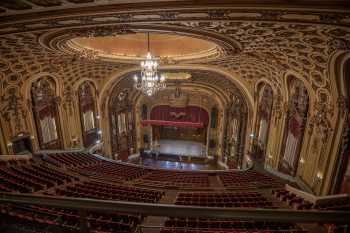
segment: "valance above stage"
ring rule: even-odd
[[[167,105],[158,105],[152,109],[150,116],[150,120],[142,120],[141,123],[143,126],[147,125],[166,126],[194,128],[202,128],[208,125],[209,120],[209,116],[206,110],[202,108],[196,106],[178,107],[174,107]]]
[[[196,128],[202,128],[204,127],[204,123],[202,122],[187,122],[173,121],[155,120],[142,120],[141,122],[142,126],[152,125],[157,126],[168,126],[179,127]]]

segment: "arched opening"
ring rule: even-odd
[[[230,103],[226,111],[226,123],[224,139],[224,145],[223,162],[226,162],[229,168],[241,168],[243,164],[244,150],[246,135],[248,115],[247,107],[245,101],[240,98],[240,97],[235,95],[231,95],[230,99]]]
[[[136,143],[136,134],[134,113],[132,101],[131,96],[131,91],[133,87],[132,79],[122,79],[113,89],[111,93],[113,93],[110,98],[109,103],[109,116],[111,128],[111,146],[113,158],[119,160],[127,160],[131,154],[135,153]]]
[[[38,79],[32,83],[31,88],[31,100],[33,108],[33,114],[38,137],[38,140],[40,149],[61,149],[63,144],[59,116],[58,103],[59,105],[59,98],[55,95],[56,91],[56,84],[54,80],[50,77],[45,76]]]
[[[297,169],[302,144],[304,135],[306,121],[307,121],[309,105],[309,96],[306,88],[303,82],[293,76],[289,76],[287,79],[287,85],[289,92],[288,94],[289,96],[288,108],[286,120],[286,126],[283,141],[283,151],[281,161],[279,165],[279,169],[280,171],[292,176],[295,176]]]
[[[339,154],[340,156],[340,166],[339,180],[336,180],[336,192],[339,193],[345,193],[350,194],[350,130],[349,115],[345,117],[349,118],[348,119],[346,123],[345,123],[341,149]],[[350,59],[347,59],[347,60],[344,65],[343,77],[344,77],[343,83],[345,84],[345,90],[347,95],[346,98],[349,104],[350,94]],[[348,109],[344,111],[348,114],[349,114],[349,109]],[[347,108],[349,108],[349,105],[347,105]]]
[[[84,82],[79,86],[78,91],[79,106],[80,114],[80,118],[82,133],[83,143],[86,148],[94,144],[98,138],[98,134],[97,129],[98,129],[96,117],[97,117],[96,104],[96,91],[93,85],[89,82]]]
[[[257,133],[254,151],[257,159],[263,162],[266,156],[266,149],[268,141],[269,132],[271,120],[273,101],[273,91],[270,85],[266,84],[259,85],[258,94],[258,103],[257,114],[256,135]]]

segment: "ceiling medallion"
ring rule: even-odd
[[[148,51],[146,57],[144,61],[141,61],[141,72],[140,76],[135,75],[134,77],[135,85],[134,83],[135,88],[141,91],[148,96],[152,96],[153,95],[157,92],[163,89],[166,87],[165,79],[164,75],[158,76],[158,64],[157,59],[153,56],[151,55],[150,50],[150,44],[149,33],[147,33],[147,37]]]

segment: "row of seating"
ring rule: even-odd
[[[228,231],[232,232],[236,231],[253,232],[305,232],[294,224],[286,223],[275,222],[255,221],[244,221],[232,219],[216,219],[194,218],[174,218],[170,217],[165,222],[165,228],[162,229],[161,232],[169,232],[168,229],[174,229],[174,232],[185,232],[189,230],[194,230],[213,232]]]
[[[85,182],[80,184],[79,183],[73,186],[68,186],[64,189],[56,189],[56,195],[63,196],[73,197],[103,199],[117,200],[130,201],[152,203],[156,203],[161,199],[164,194],[164,192],[153,190],[126,186],[106,184],[95,182]]]
[[[42,158],[42,160],[59,167],[64,167],[62,166],[69,167],[84,166],[96,164],[101,162],[101,159],[98,158],[87,153],[77,152],[65,152],[61,153],[57,153],[43,154],[38,156]]]
[[[237,193],[231,192],[210,193],[196,192],[182,192],[178,194],[174,204],[179,205],[193,205],[197,206],[220,207],[234,207],[257,208],[273,208],[273,202],[269,201],[258,192],[241,192]]]
[[[62,164],[69,167],[73,171],[98,180],[106,180],[114,182],[120,182],[132,180],[135,180],[135,184],[160,188],[174,187],[181,188],[202,188],[209,187],[209,173],[201,172],[159,170],[145,169],[141,167],[115,163],[100,159],[91,154],[76,152],[72,152],[68,153],[63,153],[49,154],[42,156],[45,161],[52,162],[58,166],[62,166]],[[255,171],[249,170],[242,172],[237,171],[223,172],[219,172],[213,175],[218,175],[224,186],[230,189],[246,189],[278,187],[282,187],[284,185],[277,180],[269,176]]]
[[[252,230],[246,231],[248,230],[237,230],[229,229],[231,230],[215,229],[203,229],[189,228],[169,227],[164,227],[163,229],[162,227],[160,233],[306,233],[307,231],[297,229],[281,230]]]
[[[122,164],[114,163],[107,161],[101,161],[101,163],[92,165],[87,167],[75,167],[70,170],[72,170],[79,173],[83,175],[89,176],[91,178],[103,180],[117,181],[128,181],[139,177],[147,173],[147,170],[140,167],[133,166],[129,166]]]
[[[8,225],[12,223],[16,225],[20,222],[26,226],[27,228],[34,224],[33,228],[36,232],[41,229],[41,232],[62,232],[76,233],[80,232],[81,217],[77,211],[60,209],[49,208],[41,206],[29,206],[21,207],[13,205],[1,205],[0,208],[1,219],[8,221]],[[121,213],[113,213],[109,214],[92,212],[87,212],[85,218],[88,228],[92,230],[90,232],[100,233],[105,232],[133,232],[136,226],[140,223],[142,219],[140,215],[133,215]]]
[[[234,189],[267,188],[278,188],[283,186],[284,184],[272,177],[253,170],[247,170],[249,171],[239,172],[223,172],[218,174],[218,175],[222,182],[225,187],[230,187],[228,188]]]
[[[8,191],[21,192],[25,193],[32,192],[45,189],[53,186],[55,183],[51,181],[44,178],[33,175],[29,175],[19,171],[17,168],[13,167],[0,167],[0,184],[5,187]]]
[[[272,195],[279,200],[284,202],[290,206],[295,209],[302,210],[314,209],[323,210],[343,210],[345,211],[350,210],[350,197],[334,198],[330,199],[326,202],[322,203],[323,202],[319,202],[316,204],[314,204],[295,194],[285,189],[275,189],[277,190],[272,190]]]
[[[70,182],[73,180],[78,180],[78,178],[66,174],[53,168],[48,167],[39,163],[35,163],[33,160],[23,161],[19,160],[17,161],[13,160],[13,161],[6,162],[2,161],[0,168],[0,190],[7,192],[13,192],[28,193],[46,189],[54,186],[63,184],[65,182]]]
[[[135,184],[144,185],[162,188],[172,187],[185,188],[187,187],[192,188],[209,187],[209,175],[205,173],[187,172],[168,171],[164,170],[155,170],[148,173],[135,181]]]

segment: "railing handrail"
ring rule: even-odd
[[[33,205],[40,205],[79,210],[90,210],[108,212],[122,212],[147,215],[150,216],[188,217],[211,218],[226,218],[242,220],[268,221],[289,222],[300,223],[304,222],[315,223],[337,223],[344,224],[349,223],[350,216],[350,212],[342,211],[319,211],[311,210],[305,211],[285,209],[268,209],[236,208],[223,208],[209,207],[187,206],[181,206],[165,204],[143,203],[119,201],[102,200],[82,198],[78,198],[58,197],[28,194],[6,193],[0,191],[0,203],[9,203]]]

